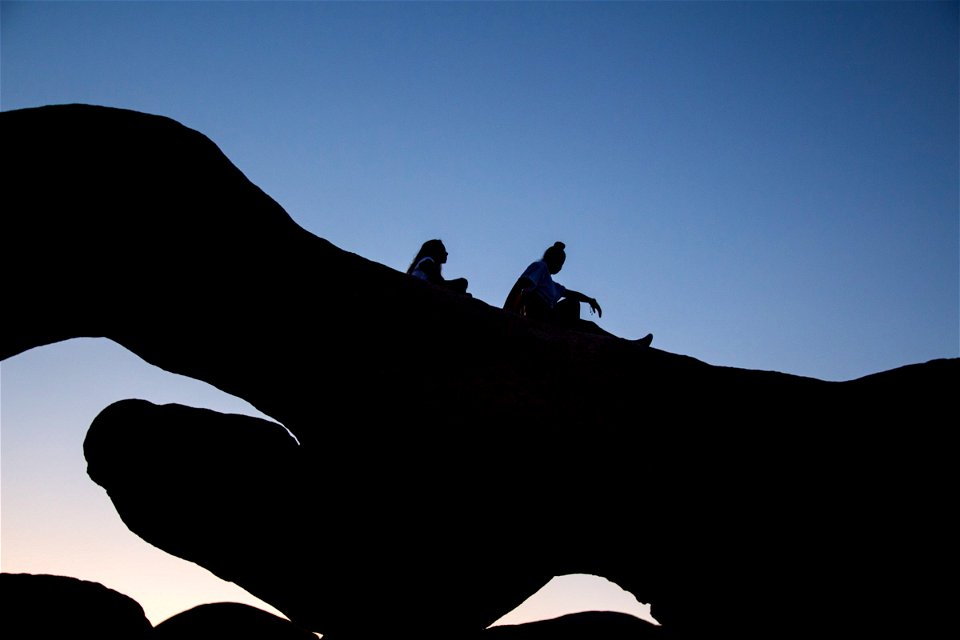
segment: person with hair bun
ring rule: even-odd
[[[503,308],[530,318],[548,322],[568,328],[611,337],[616,337],[593,322],[580,318],[580,303],[588,304],[592,313],[602,317],[602,310],[596,299],[574,290],[567,288],[553,280],[552,276],[560,271],[566,259],[565,244],[558,241],[546,249],[541,259],[530,264],[517,280],[507,297]],[[631,341],[647,347],[652,343],[653,335],[648,333],[645,337]]]

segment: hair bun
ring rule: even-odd
[[[558,241],[553,244],[554,248],[561,250],[565,250],[565,245],[562,241]]]

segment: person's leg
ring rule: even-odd
[[[540,296],[533,294],[528,294],[523,301],[523,315],[529,318],[541,321],[551,322],[555,322],[553,311]]]
[[[611,337],[618,337],[602,328],[594,322],[580,318],[580,303],[564,297],[554,308],[554,312],[558,319],[559,323],[570,328],[584,332],[596,334]],[[641,339],[631,341],[644,346],[649,346],[652,342],[653,334],[649,334]]]
[[[553,311],[559,322],[571,327],[576,327],[580,318],[580,303],[574,300],[567,298],[562,298],[555,306]]]
[[[594,322],[586,320],[580,318],[580,302],[568,298],[564,298],[558,302],[554,309],[554,314],[556,315],[558,323],[575,330],[611,337],[615,337],[614,335],[606,331]]]

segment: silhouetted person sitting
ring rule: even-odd
[[[560,271],[566,259],[564,242],[557,242],[545,251],[542,259],[534,262],[524,271],[511,290],[504,304],[504,309],[518,313],[525,316],[581,331],[615,337],[593,322],[580,318],[580,302],[589,304],[592,313],[602,317],[602,311],[596,299],[567,288],[553,280],[552,276]],[[653,335],[649,334],[635,342],[647,347],[652,343]]]
[[[441,272],[442,264],[446,263],[448,254],[442,241],[438,239],[433,239],[425,242],[408,268],[407,273],[421,279],[450,289],[460,293],[465,293],[469,282],[464,278],[449,280],[444,279]]]

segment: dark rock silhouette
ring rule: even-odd
[[[566,615],[552,619],[516,625],[503,625],[491,628],[484,633],[484,640],[642,640],[662,637],[660,628],[627,614],[604,611],[586,611],[579,613]]]
[[[139,603],[128,597],[97,583],[69,577],[40,574],[2,573],[0,577],[0,592],[3,604],[2,626],[5,638],[29,638],[35,640],[60,640],[65,637],[96,638],[103,640],[146,640],[151,637],[153,628]]]
[[[316,635],[298,627],[286,620],[257,608],[238,603],[221,602],[197,606],[174,616],[156,625],[152,640],[209,640],[215,638],[233,638],[245,640],[316,640]]]
[[[6,315],[0,357],[74,336],[107,337],[163,369],[201,379],[250,402],[290,430],[300,445],[272,422],[131,400],[106,408],[91,427],[85,446],[90,476],[107,490],[129,529],[157,546],[231,580],[324,638],[368,638],[413,628],[420,637],[471,637],[484,629],[557,574],[588,573],[605,576],[651,604],[658,636],[685,638],[731,633],[748,640],[782,632],[935,636],[952,627],[952,606],[941,586],[952,573],[954,462],[946,422],[953,420],[960,359],[943,359],[842,383],[720,366],[615,339],[550,328],[432,286],[343,250],[297,226],[280,206],[244,177],[208,138],[167,118],[102,107],[68,105],[4,112],[0,117],[7,162],[3,230]]]

